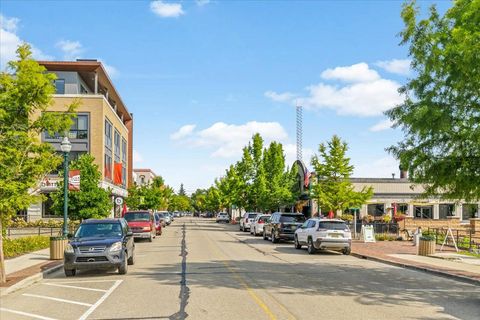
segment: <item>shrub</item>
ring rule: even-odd
[[[384,234],[375,234],[375,239],[378,241],[393,241],[397,239],[397,237],[396,235],[392,235],[383,233]]]
[[[387,214],[386,214],[382,216],[381,219],[383,222],[388,223],[392,220],[391,216]]]
[[[351,214],[342,214],[340,218],[345,221],[348,221],[349,222],[353,220],[354,216]]]
[[[14,239],[3,238],[3,246],[4,254],[5,258],[9,258],[24,254],[38,250],[48,248],[50,243],[50,236],[33,236],[29,237]]]
[[[58,219],[40,220],[33,221],[27,222],[22,218],[18,217],[15,217],[9,224],[8,222],[8,227],[17,228],[39,227],[50,228],[62,228],[63,226],[63,220]],[[68,224],[70,228],[75,228],[81,222],[79,221],[73,220],[69,220]]]
[[[429,241],[434,241],[436,239],[435,234],[434,232],[425,231],[424,233],[423,231],[421,237],[420,235],[420,240]]]

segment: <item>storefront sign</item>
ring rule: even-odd
[[[115,200],[115,204],[119,205],[119,206],[123,204],[123,198],[119,197],[116,197]]]

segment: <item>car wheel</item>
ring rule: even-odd
[[[299,242],[297,236],[295,236],[294,241],[295,250],[296,249],[301,249],[302,247],[302,246]]]
[[[133,249],[131,257],[129,258],[128,259],[128,265],[134,265],[135,261],[135,252]]]
[[[118,273],[123,275],[128,273],[128,263],[127,258],[127,254],[125,251],[124,256],[124,261],[123,261],[121,266],[118,269]]]
[[[312,238],[310,238],[308,239],[307,252],[310,254],[315,254],[316,252],[316,250],[314,246]]]
[[[76,275],[76,269],[64,269],[64,274],[65,272],[66,277],[71,277]]]
[[[342,253],[345,255],[350,255],[351,251],[351,248],[349,247],[344,249],[343,248]]]
[[[263,234],[263,240],[268,240],[268,238],[266,234],[266,232],[264,229]]]
[[[239,227],[239,230],[243,232],[243,228],[241,224]]]
[[[278,243],[279,241],[279,239],[275,236],[275,232],[273,231],[272,230],[271,239],[272,243]]]

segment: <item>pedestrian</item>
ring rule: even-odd
[[[422,229],[420,225],[414,233],[413,238],[413,244],[414,246],[418,246],[419,242],[419,240],[422,234]]]

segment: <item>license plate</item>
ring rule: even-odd
[[[338,238],[342,236],[339,234],[333,233],[335,234],[329,234],[329,236],[333,238]]]

